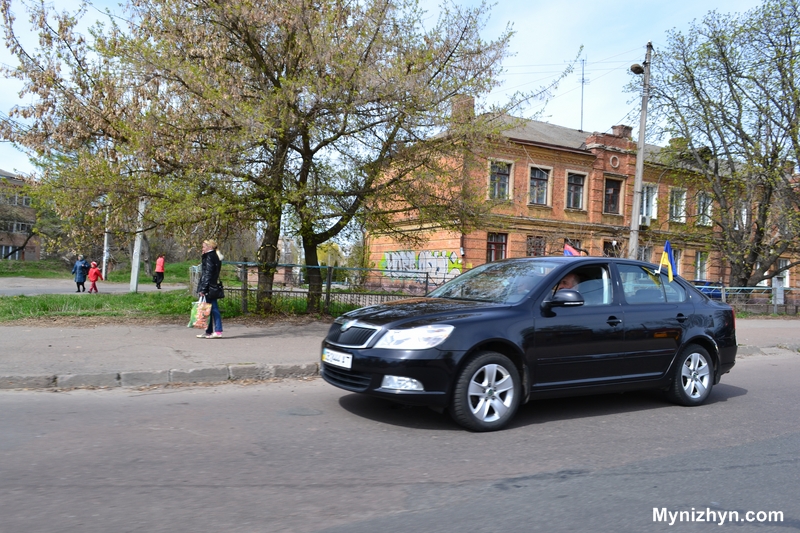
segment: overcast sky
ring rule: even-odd
[[[671,2],[644,0],[608,0],[604,2],[588,2],[584,0],[499,0],[493,9],[490,24],[486,31],[486,38],[496,37],[510,20],[515,32],[511,42],[512,57],[507,61],[503,87],[492,94],[490,98],[501,100],[508,94],[518,90],[532,90],[553,80],[578,53],[579,47],[583,45],[584,70],[582,74],[580,63],[570,76],[564,80],[546,107],[536,106],[530,108],[528,115],[538,112],[540,120],[571,128],[605,132],[618,123],[634,126],[634,139],[638,129],[640,97],[623,91],[629,79],[630,64],[644,62],[647,41],[653,42],[655,53],[666,43],[666,32],[671,29],[685,31],[693,20],[699,21],[709,12],[715,10],[723,13],[748,11],[762,3],[756,0],[699,0]],[[0,143],[0,168],[8,171],[25,173],[33,170],[26,156],[8,143]],[[1,79],[0,108],[5,114],[17,101],[18,84]],[[17,3],[17,33],[22,34],[27,28],[27,18]],[[115,0],[95,0],[95,6],[115,8],[119,2]],[[0,51],[0,61],[6,64],[15,64],[4,46]],[[60,9],[77,4],[76,0],[57,0]],[[463,0],[462,4],[473,5],[478,1]],[[99,18],[99,14],[90,10],[88,16]],[[421,0],[423,8],[427,1]]]

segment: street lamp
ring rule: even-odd
[[[644,158],[645,136],[647,108],[649,96],[650,67],[651,61],[652,43],[648,41],[644,65],[635,64],[630,67],[633,74],[644,75],[643,86],[642,105],[638,138],[634,185],[634,192],[630,225],[630,234],[628,252],[628,258],[637,260],[638,252],[639,231]]]

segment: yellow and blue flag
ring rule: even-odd
[[[668,279],[671,283],[673,281],[673,277],[677,274],[677,269],[670,243],[668,240],[665,243],[664,250],[662,254],[657,273],[660,273],[662,266],[666,266],[667,269]]]

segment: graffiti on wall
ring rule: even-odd
[[[462,268],[461,259],[456,252],[438,251],[424,251],[416,252],[411,250],[385,252],[379,266],[386,276],[399,278],[406,277],[413,277],[421,273],[427,273],[431,282],[438,285],[461,274]]]

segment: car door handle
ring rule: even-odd
[[[688,317],[681,313],[679,313],[676,317],[679,323],[682,323],[687,320]]]
[[[622,323],[622,320],[617,318],[614,316],[610,316],[607,321],[608,324],[613,327],[617,326]]]

